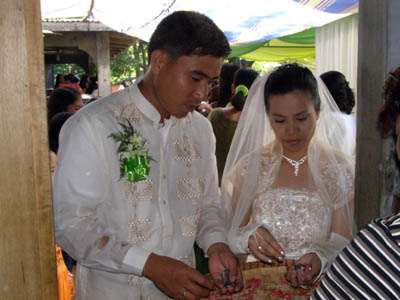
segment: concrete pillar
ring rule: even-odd
[[[110,66],[110,57],[109,36],[109,32],[96,32],[96,60],[98,76],[99,96],[102,97],[109,95],[111,92],[111,86],[110,79],[111,75]]]

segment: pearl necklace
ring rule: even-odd
[[[287,160],[289,164],[290,164],[295,168],[294,175],[297,176],[298,176],[299,169],[300,165],[302,165],[305,161],[307,159],[307,155],[302,158],[298,161],[293,160],[289,158],[282,154],[282,157],[286,160]]]

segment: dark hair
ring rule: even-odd
[[[318,86],[317,81],[312,72],[307,68],[296,63],[292,63],[283,65],[275,69],[269,76],[265,85],[264,90],[264,99],[267,113],[269,110],[269,99],[271,95],[278,95],[290,93],[296,90],[306,91],[310,93],[313,104],[316,111],[319,111],[320,109],[321,102],[318,91]]]
[[[215,57],[222,58],[227,57],[231,50],[228,42],[224,34],[211,19],[204,15],[193,11],[176,11],[164,18],[158,25],[151,37],[148,47],[149,62],[150,61],[152,52],[157,49],[164,50],[174,60],[182,56],[200,55],[199,56],[211,55]]]
[[[378,118],[378,122],[377,126],[382,135],[386,135],[389,131],[395,128],[396,119],[400,113],[400,67],[397,67],[393,72],[389,72],[387,81],[385,82],[383,95],[384,95],[385,102],[379,113]]]
[[[244,68],[246,69],[240,69],[235,73],[233,83],[236,88],[240,85],[245,85],[249,90],[251,86],[254,81],[258,76],[259,74],[258,72],[254,70],[249,68]],[[242,111],[244,105],[247,98],[242,91],[238,91],[238,92],[234,94],[231,100],[231,102],[234,108],[239,111]]]
[[[53,116],[58,113],[66,111],[68,105],[70,105],[74,103],[81,95],[79,91],[78,91],[74,88],[66,86],[55,89],[50,96],[48,103],[48,120],[50,121]]]
[[[87,74],[83,74],[80,78],[79,85],[81,88],[81,89],[85,91],[86,90],[89,79],[88,75]]]
[[[79,81],[79,79],[72,73],[70,73],[64,76],[65,81],[72,83],[78,83]]]
[[[58,88],[60,83],[62,83],[64,80],[64,75],[62,74],[57,74],[55,82],[54,88]],[[63,78],[63,81],[61,81],[61,78]]]
[[[340,110],[341,111],[347,114],[351,114],[352,110],[355,105],[355,99],[354,94],[352,90],[349,86],[349,84],[345,77],[341,72],[335,71],[324,72],[320,77],[324,82],[337,105]]]
[[[219,99],[217,105],[217,107],[225,107],[230,100],[231,100],[232,94],[232,86],[234,78],[234,76],[237,70],[239,70],[239,66],[235,64],[231,63],[226,63],[222,65],[219,78]]]
[[[90,94],[96,89],[98,89],[97,79],[98,80],[96,76],[92,76],[91,78],[90,76],[88,88],[86,89],[86,93],[89,94]]]
[[[74,114],[75,113],[69,112],[62,112],[58,113],[52,117],[49,123],[49,146],[52,151],[56,154],[57,154],[59,146],[59,134],[62,127],[62,126],[68,118]]]

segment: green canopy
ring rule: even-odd
[[[246,59],[257,61],[273,62],[277,62],[291,60],[295,60],[305,65],[315,68],[315,27],[301,32],[283,37],[257,43],[239,46],[232,46],[232,51],[229,57],[240,57]]]

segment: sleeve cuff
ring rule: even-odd
[[[229,241],[229,245],[233,253],[237,255],[242,254],[246,254],[250,253],[248,246],[248,241],[251,235],[256,232],[256,230],[261,226],[258,224],[249,224],[244,227],[239,228],[235,230],[231,230],[228,235]]]
[[[208,236],[201,241],[202,242],[198,241],[198,242],[204,252],[206,257],[208,257],[207,254],[209,247],[216,243],[224,243],[228,245],[228,241],[225,234],[221,232],[215,232],[207,235]]]
[[[327,259],[317,251],[313,252],[318,256],[321,261],[321,269],[319,273],[313,283],[315,283],[320,277],[324,272],[325,270],[326,265],[327,267]]]
[[[122,268],[128,272],[126,273],[131,273],[137,275],[142,276],[142,271],[146,262],[148,258],[151,253],[151,251],[138,247],[131,247],[127,252],[123,260],[122,264],[123,264]]]

